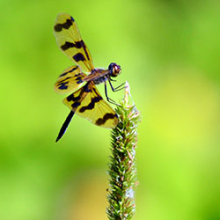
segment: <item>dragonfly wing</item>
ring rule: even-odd
[[[59,77],[56,83],[55,84],[54,89],[57,93],[64,94],[69,93],[74,91],[79,87],[80,87],[83,82],[84,84],[83,78],[87,75],[83,73],[82,73],[79,67],[80,66],[72,66],[68,68],[67,68]]]
[[[63,100],[64,104],[66,105],[73,111],[78,115],[88,120],[92,123],[98,126],[106,128],[115,128],[118,123],[118,117],[114,110],[112,108],[102,97],[98,91],[94,83],[92,82],[88,82],[85,86],[81,88]]]
[[[84,42],[81,37],[79,30],[75,21],[70,15],[65,13],[62,13],[57,16],[54,27],[54,34],[58,45],[62,52],[78,65],[80,65],[83,71],[90,72],[94,67],[92,62],[92,58],[90,53],[89,50]]]

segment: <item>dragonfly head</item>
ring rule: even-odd
[[[108,68],[108,69],[110,72],[110,76],[114,77],[118,76],[121,72],[121,67],[115,63],[111,63]]]

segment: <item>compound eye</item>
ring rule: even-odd
[[[111,63],[109,66],[110,73],[112,77],[115,77],[120,74],[121,70],[121,67],[115,63]]]

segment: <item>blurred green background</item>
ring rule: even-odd
[[[75,116],[65,136],[56,144],[55,139],[61,126],[69,111],[61,102],[64,97],[53,92],[53,86],[59,74],[66,68],[72,65],[71,61],[61,53],[56,44],[53,34],[53,25],[58,13],[67,12],[75,18],[83,38],[90,50],[96,67],[107,67],[110,62],[116,62],[122,66],[122,73],[117,79],[116,85],[128,80],[130,84],[132,96],[142,116],[142,121],[139,127],[139,138],[137,152],[138,179],[140,183],[136,190],[136,220],[220,220],[220,143],[220,33],[219,29],[220,19],[220,1],[214,0],[195,1],[177,0],[97,1],[82,0],[78,1],[55,1],[0,0],[0,59],[1,83],[0,170],[0,219],[5,220],[100,220],[107,219],[105,212],[107,202],[105,197],[108,184],[107,166],[110,153],[110,131],[95,126],[85,120]],[[123,92],[112,94],[109,89],[109,96],[115,100],[120,100],[123,96]],[[101,84],[99,88],[103,95],[104,88]]]

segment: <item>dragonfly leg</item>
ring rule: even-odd
[[[113,80],[108,80],[110,85],[113,92],[116,92],[121,90],[125,88],[125,86],[124,88],[125,82],[121,84],[115,88],[113,86],[111,82]]]
[[[104,85],[105,83],[105,93],[107,101],[110,102],[110,103],[118,106],[118,104],[112,99],[108,97],[107,89],[107,85],[105,81]]]

